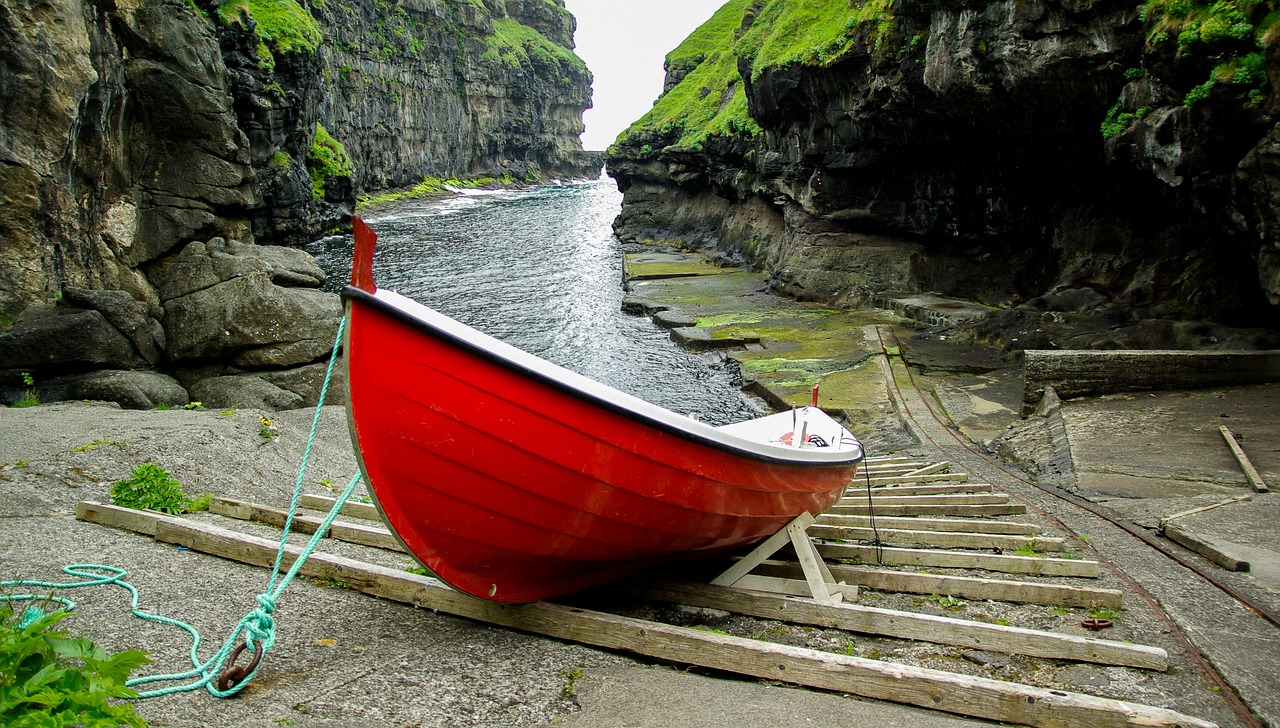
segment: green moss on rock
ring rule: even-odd
[[[318,24],[308,11],[295,0],[222,0],[217,10],[218,18],[226,25],[240,25],[247,16],[256,23],[255,32],[273,52],[300,52],[311,54],[317,50],[322,40],[322,35]]]
[[[482,57],[499,60],[508,66],[517,67],[537,63],[548,65],[573,67],[586,71],[585,62],[572,51],[549,40],[534,28],[527,26],[512,18],[505,17],[493,19],[493,33],[486,38],[487,50]]]
[[[317,124],[312,146],[307,155],[306,164],[312,182],[313,196],[319,200],[324,199],[327,181],[335,177],[348,176],[352,175],[352,165],[344,146],[330,135],[322,125]]]

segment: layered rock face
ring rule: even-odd
[[[318,291],[324,276],[304,252],[278,246],[305,243],[350,217],[356,195],[420,182],[425,176],[489,176],[520,180],[595,174],[600,162],[580,150],[581,113],[590,104],[590,74],[572,51],[573,20],[559,0],[403,0],[392,5],[375,0],[274,0],[0,0],[0,257],[0,401],[18,400],[36,380],[41,398],[108,398],[135,407],[200,400],[211,406],[289,407],[312,403],[341,312],[337,296]]]
[[[1022,346],[1213,345],[1217,329],[1171,326],[1168,321],[1207,320],[1236,327],[1280,326],[1280,296],[1276,268],[1276,99],[1267,80],[1226,81],[1220,60],[1236,52],[1276,81],[1278,64],[1261,16],[1237,18],[1230,53],[1212,44],[1207,29],[1174,51],[1155,33],[1159,3],[1149,3],[1145,23],[1131,5],[1048,0],[1032,2],[844,1],[735,0],[668,57],[668,90],[650,115],[633,126],[608,153],[607,168],[624,193],[624,208],[614,227],[624,239],[669,241],[707,247],[771,271],[780,290],[799,297],[859,304],[889,292],[929,291],[979,300],[1011,312],[992,317],[984,334],[998,339],[1020,331]],[[1268,337],[1236,336],[1231,345],[1259,345]]]

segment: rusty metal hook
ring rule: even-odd
[[[1112,627],[1114,623],[1113,620],[1096,618],[1088,618],[1081,621],[1081,627],[1092,630],[1099,630]]]
[[[263,652],[260,648],[254,652],[250,663],[245,666],[239,666],[234,664],[244,650],[248,647],[247,643],[241,643],[231,654],[226,667],[220,674],[217,681],[217,687],[219,691],[225,692],[236,686],[257,668],[261,659]]]

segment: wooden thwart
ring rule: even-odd
[[[751,676],[1024,725],[1069,728],[1119,728],[1132,725],[1208,728],[1214,724],[1164,708],[823,652],[668,625],[543,602],[521,605],[490,603],[455,591],[432,578],[315,552],[301,570],[304,575],[347,583],[349,588],[425,608],[560,639]],[[154,520],[150,528],[158,540],[260,566],[273,563],[278,543],[160,514],[142,514]],[[77,518],[98,523],[140,525],[140,516],[115,507],[81,503]],[[287,546],[285,564],[290,565],[300,549]]]

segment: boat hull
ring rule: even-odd
[[[802,512],[818,514],[834,503],[852,478],[861,451],[841,459],[797,463],[728,447],[698,429],[715,430],[695,422],[692,435],[678,424],[656,422],[587,394],[553,377],[536,376],[455,331],[441,331],[416,316],[404,299],[385,293],[347,289],[348,418],[367,484],[387,523],[411,554],[436,576],[463,592],[496,601],[523,602],[543,599],[620,579],[673,560],[723,553],[769,537]]]

